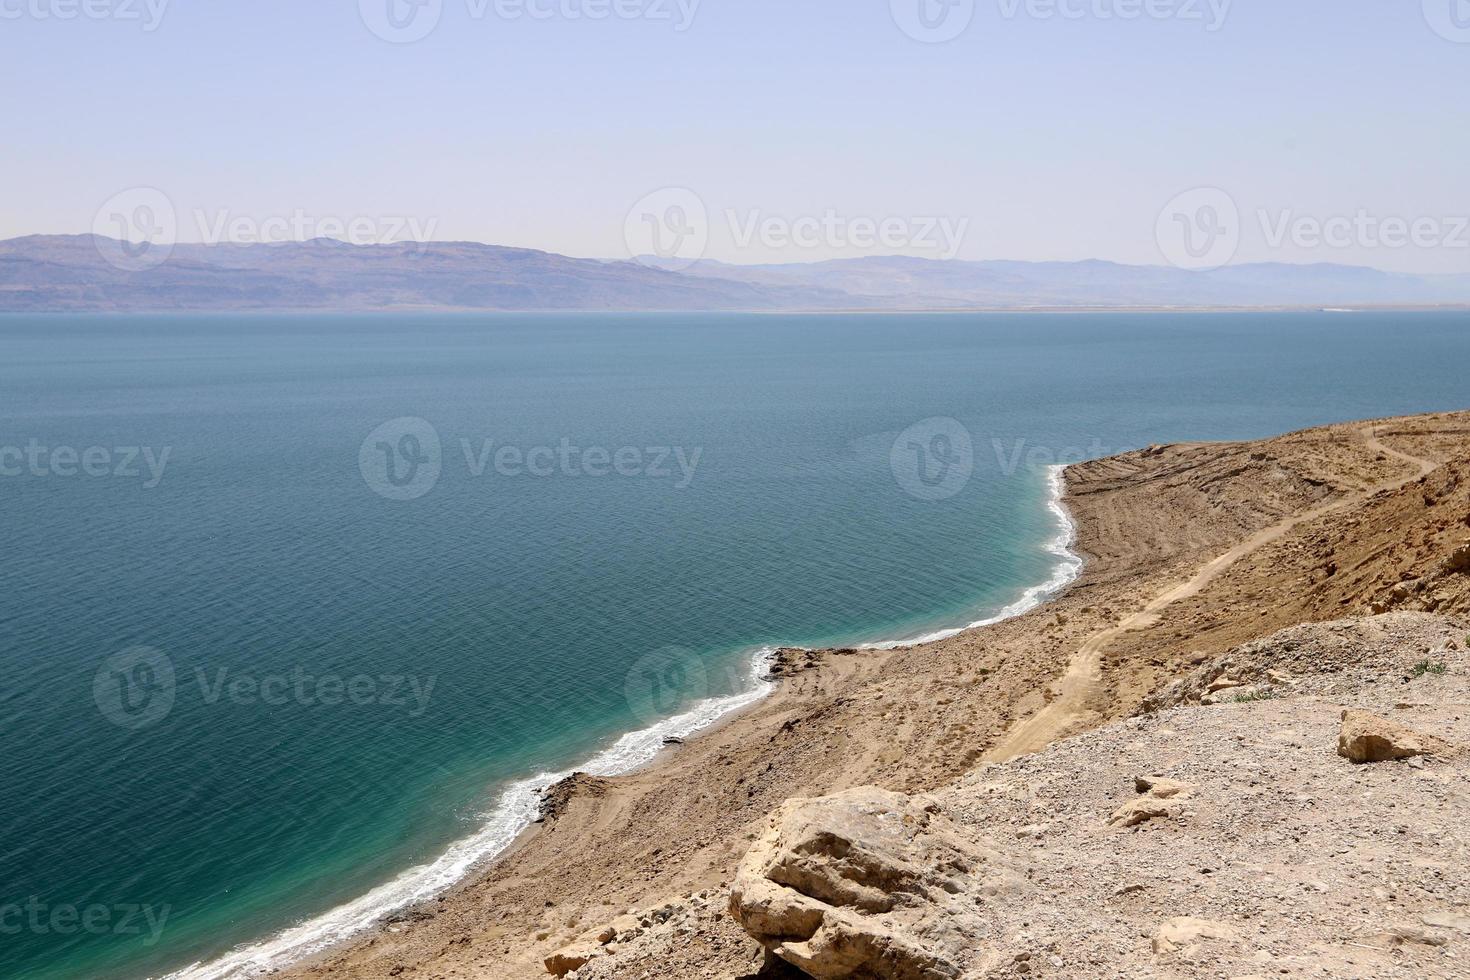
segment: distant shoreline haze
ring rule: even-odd
[[[863,312],[998,310],[1131,310],[1445,308],[1470,306],[1470,275],[1412,275],[1339,264],[1251,263],[1200,273],[1167,266],[1134,266],[1098,260],[1072,262],[968,261],[886,256],[785,264],[736,265],[713,261],[662,263],[659,259],[603,260],[469,242],[439,242],[356,245],[331,239],[265,244],[176,244],[159,252],[92,235],[37,235],[0,241],[0,312],[345,312],[394,311]]]

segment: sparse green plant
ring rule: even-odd
[[[1276,700],[1280,695],[1275,689],[1265,689],[1263,690],[1253,691],[1236,695],[1235,699],[1235,703],[1247,703]]]
[[[1426,659],[1415,665],[1413,669],[1413,676],[1417,678],[1425,676],[1426,674],[1435,675],[1443,675],[1447,673],[1447,665],[1444,661],[1435,662]]]

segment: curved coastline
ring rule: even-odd
[[[757,649],[748,668],[748,686],[737,693],[700,702],[686,712],[625,735],[582,765],[564,771],[543,773],[507,785],[477,832],[452,844],[435,862],[410,868],[358,898],[277,933],[267,939],[239,947],[212,961],[200,962],[162,976],[161,980],[245,980],[296,964],[375,927],[395,913],[439,895],[464,879],[470,872],[503,854],[536,822],[545,790],[576,772],[605,777],[624,775],[656,761],[668,738],[688,739],[764,699],[777,685],[768,672],[776,647]],[[876,641],[860,645],[858,649],[887,650],[929,643],[1020,616],[1055,596],[1079,577],[1085,561],[1072,550],[1078,528],[1064,504],[1066,465],[1053,465],[1047,470],[1048,508],[1056,520],[1058,532],[1044,547],[1059,560],[1054,573],[1044,582],[1028,588],[1015,600],[988,618],[906,639]]]
[[[1073,549],[1077,532],[1076,524],[1064,505],[1066,464],[1056,464],[1048,467],[1048,508],[1056,519],[1059,533],[1044,546],[1047,552],[1057,557],[1059,564],[1049,579],[1024,591],[1020,597],[992,616],[960,626],[929,632],[916,637],[862,644],[859,649],[888,650],[940,641],[974,629],[992,625],[1021,615],[1040,605],[1073,583],[1080,575],[1085,563]]]

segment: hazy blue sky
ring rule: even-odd
[[[1164,260],[1155,226],[1171,198],[1198,186],[1223,188],[1240,210],[1239,260],[1344,261],[1405,270],[1470,272],[1470,234],[1454,220],[1470,213],[1470,1],[1456,0],[1278,0],[1244,0],[1214,9],[1206,0],[977,0],[969,26],[947,43],[923,43],[903,31],[923,1],[941,31],[964,24],[966,0],[949,12],[935,0],[700,0],[686,25],[689,0],[499,0],[432,0],[409,29],[438,24],[416,43],[388,43],[366,23],[386,24],[387,0],[171,0],[154,24],[159,0],[0,0],[4,202],[0,235],[88,231],[107,200],[138,185],[161,189],[176,212],[180,240],[206,239],[223,219],[303,219],[311,231],[330,219],[411,219],[437,239],[468,239],[602,257],[629,254],[625,224],[634,202],[663,187],[690,188],[708,211],[708,256],[733,261],[807,260],[870,252],[934,253],[920,227],[931,217],[967,227],[953,250],[961,258]],[[899,218],[919,244],[852,248],[852,220]],[[816,246],[781,246],[779,222],[825,219]],[[1418,222],[1420,244],[1375,247],[1382,221]],[[1312,245],[1310,221],[1358,217],[1339,245]],[[739,242],[750,220],[770,218],[777,233]],[[1275,246],[1271,228],[1291,229]]]

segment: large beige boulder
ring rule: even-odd
[[[1020,860],[985,843],[945,817],[926,799],[865,787],[824,798],[789,800],[776,812],[739,867],[732,889],[730,911],[737,921],[775,957],[814,978],[893,978],[897,980],[940,980],[969,976],[992,962],[986,939],[994,933],[984,905],[1025,887]]]
[[[1439,739],[1415,731],[1390,720],[1363,710],[1350,709],[1343,712],[1337,754],[1355,763],[1368,763],[1406,759],[1425,755],[1444,754],[1449,748],[1448,744]]]
[[[548,973],[558,977],[563,977],[585,965],[597,955],[598,949],[597,944],[578,944],[558,951],[545,959],[543,964]]]
[[[1183,814],[1185,808],[1183,802],[1146,797],[1125,804],[1114,811],[1107,822],[1111,825],[1127,828],[1134,827],[1155,819],[1176,819]]]

